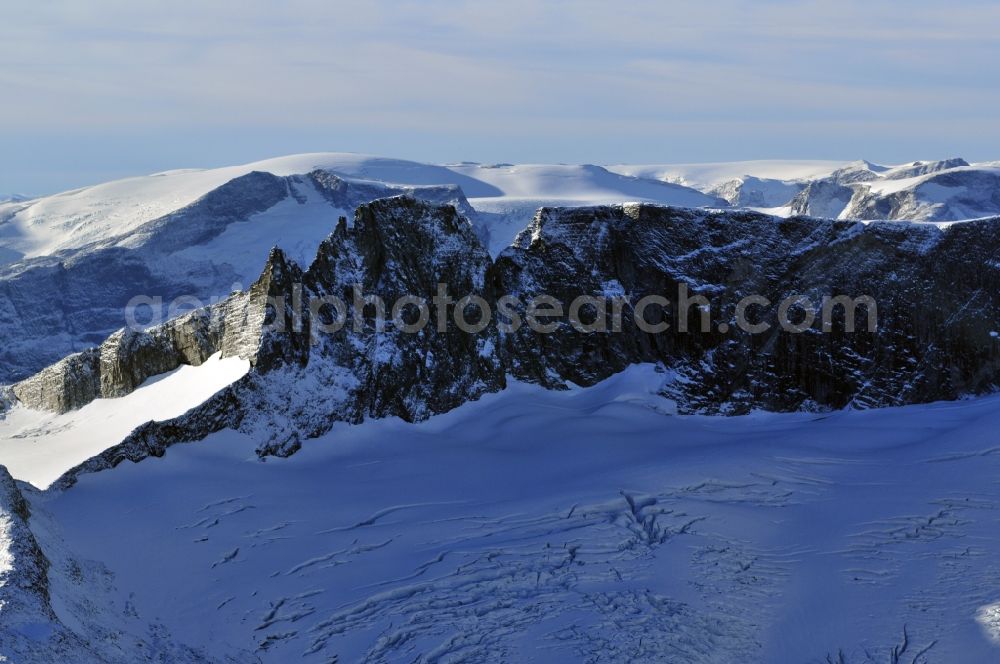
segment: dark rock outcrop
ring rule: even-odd
[[[28,505],[12,477],[4,466],[0,466],[0,620],[5,627],[17,621],[40,624],[54,621],[55,617],[50,604],[48,577],[49,564],[28,525],[30,514]]]
[[[603,298],[614,291],[627,298],[621,333],[587,333],[564,323],[548,336],[524,330],[503,340],[513,374],[557,388],[562,379],[589,385],[634,362],[659,361],[679,374],[671,393],[683,412],[742,413],[758,407],[778,411],[897,405],[947,399],[994,390],[1000,378],[1000,346],[992,333],[1000,308],[1000,272],[993,266],[1000,253],[1000,220],[965,223],[943,232],[934,227],[886,222],[869,224],[800,218],[780,219],[749,213],[708,212],[641,206],[584,210],[541,210],[535,222],[496,263],[498,287],[526,298],[545,292],[566,302],[581,293]],[[868,296],[876,303],[877,329],[869,332],[866,306],[858,308],[853,333],[844,332],[844,307],[832,308],[828,333],[820,326],[823,297]],[[638,330],[630,306],[648,294],[662,294],[672,301],[664,316],[673,329],[657,335]],[[798,295],[807,298],[816,314],[816,323],[802,332],[785,331],[777,322],[777,308],[782,299]],[[740,330],[735,321],[735,304],[749,295],[765,296],[773,305],[761,311],[769,330],[754,334]],[[711,305],[707,329],[702,333],[699,308],[690,306],[689,333],[677,332],[679,290],[682,284]],[[647,310],[646,320],[660,322],[656,307]]]
[[[345,324],[338,333],[317,333],[313,354],[348,370],[359,379],[351,419],[392,415],[415,421],[448,409],[504,386],[504,367],[497,353],[498,335],[494,325],[472,335],[459,329],[450,308],[433,303],[441,283],[455,301],[469,296],[495,303],[496,297],[485,278],[492,261],[467,222],[452,206],[434,207],[410,198],[383,199],[359,208],[352,227],[342,219],[332,236],[321,245],[316,260],[304,276],[309,299],[317,302],[330,295],[341,299],[347,307]],[[467,321],[473,326],[483,314],[469,301],[461,307]],[[377,325],[374,298],[383,303],[386,325],[380,330]],[[393,310],[393,304],[405,297],[416,298],[427,305],[422,313],[417,302]],[[324,307],[316,324],[334,325],[333,311]],[[421,315],[429,317],[420,332],[405,332],[405,326],[416,325]],[[353,286],[357,285],[366,300],[357,301]]]
[[[919,224],[846,222],[800,217],[783,219],[750,212],[697,210],[640,205],[543,210],[494,263],[456,209],[398,196],[361,206],[350,224],[343,218],[304,273],[275,249],[255,286],[198,315],[221,323],[202,334],[190,319],[146,332],[153,341],[115,341],[119,355],[103,349],[92,354],[114,360],[93,370],[48,369],[64,383],[38,380],[35,402],[69,403],[64,394],[101,394],[130,389],[147,371],[219,350],[249,358],[255,367],[247,376],[179,419],[142,426],[124,442],[69,473],[57,484],[66,486],[80,473],[159,454],[172,443],[196,440],[222,428],[237,428],[261,441],[259,454],[291,454],[306,439],[326,433],[335,422],[390,416],[417,421],[504,387],[506,374],[559,390],[569,382],[588,386],[638,362],[658,362],[675,376],[666,389],[682,412],[734,414],[761,408],[778,411],[877,407],[957,398],[996,390],[1000,377],[1000,343],[994,327],[1000,313],[1000,219],[963,223],[945,229]],[[529,301],[544,293],[565,307],[544,334],[524,324],[515,331],[497,325],[527,318]],[[738,326],[735,307],[747,296],[764,297],[770,304],[751,309],[746,322],[763,327],[752,333]],[[779,323],[782,312],[793,326],[806,314],[798,304],[781,311],[780,302],[803,297],[816,318],[796,331]],[[668,323],[666,331],[643,331],[635,307],[649,294],[668,298],[643,310],[646,323]],[[415,302],[391,311],[401,295],[426,302],[428,322],[416,333],[406,330],[421,314]],[[575,325],[565,317],[571,301],[587,295]],[[434,298],[441,283],[457,302],[439,308]],[[593,328],[601,301],[609,318],[603,331]],[[493,314],[492,325],[476,327],[483,305]],[[616,301],[621,310],[621,329],[613,329]],[[377,323],[378,300],[382,303],[384,325]],[[825,298],[847,298],[824,309]],[[459,330],[456,305],[468,329]],[[677,329],[686,313],[689,331]]]
[[[128,394],[149,378],[175,369],[181,365],[199,365],[217,352],[223,357],[241,357],[255,365],[263,357],[262,372],[286,361],[305,363],[308,350],[306,341],[284,336],[277,338],[264,332],[271,303],[279,301],[292,303],[293,284],[302,284],[302,271],[287,259],[279,249],[272,249],[261,276],[247,291],[234,294],[222,302],[188,313],[147,330],[124,328],[114,333],[99,346],[69,356],[10,388],[14,396],[30,408],[60,412],[77,409],[98,398],[113,398]]]
[[[319,170],[307,174],[309,179],[320,193],[335,207],[345,210],[354,210],[359,206],[378,199],[402,195],[439,205],[451,205],[468,218],[475,216],[475,211],[469,203],[460,187],[456,185],[435,185],[421,186],[391,185],[375,181],[348,181],[331,172]]]

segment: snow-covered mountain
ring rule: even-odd
[[[544,201],[550,203],[578,201],[593,204],[636,200],[694,207],[719,203],[719,201],[682,186],[616,174],[597,166],[531,165],[496,165],[462,164],[444,166],[346,153],[316,153],[277,158],[233,167],[205,170],[180,170],[121,180],[25,202],[9,203],[0,209],[0,246],[9,253],[6,263],[18,260],[60,254],[97,243],[133,246],[138,243],[130,237],[145,224],[185,208],[236,179],[257,171],[280,177],[304,176],[317,171],[331,173],[351,184],[385,184],[411,188],[450,186],[460,188],[464,197],[477,202],[499,199]],[[279,245],[284,238],[279,234],[273,238]],[[309,192],[294,192],[305,197]]]
[[[917,175],[901,174],[897,177],[884,177],[854,190],[852,197],[840,215],[845,218],[879,219],[912,219],[930,221],[948,221],[989,216],[1000,213],[1000,166],[985,167],[959,166],[937,170]]]
[[[620,164],[607,167],[611,171],[631,176],[677,183],[700,190],[707,190],[718,186],[726,182],[749,176],[763,179],[790,182],[803,182],[828,176],[834,171],[844,166],[845,162],[817,160],[755,160],[751,161],[672,164]]]
[[[254,661],[877,661],[994,661],[1000,639],[997,455],[989,436],[1000,418],[1000,217],[953,223],[860,222],[814,218],[816,210],[835,208],[839,193],[927,197],[930,179],[966,181],[963,200],[985,200],[992,166],[945,162],[886,167],[866,162],[732,165],[653,167],[430,165],[355,155],[319,153],[209,171],[175,171],[0,207],[0,308],[8,386],[0,389],[0,657],[16,662]],[[347,294],[354,283],[388,303],[408,294],[431,300],[441,283],[497,312],[503,295],[517,299],[509,312],[523,319],[532,296],[625,298],[621,329],[599,333],[562,321],[547,334],[490,326],[468,333],[452,318],[411,335],[397,322],[381,325]],[[825,333],[782,330],[772,309],[761,314],[769,329],[753,335],[736,325],[735,303],[754,293],[775,303],[793,292],[819,303],[824,295],[871,296],[878,309],[862,309],[850,334],[844,309]],[[637,324],[635,307],[644,295],[677,293],[681,283],[710,300],[705,331],[651,333]],[[120,329],[123,302],[138,293],[218,299],[144,330]],[[736,206],[803,207],[811,216],[787,217],[727,207],[723,195]],[[323,303],[342,296],[353,324],[325,333],[337,318]],[[941,215],[969,211],[955,202]]]
[[[990,216],[1000,213],[1000,169],[993,163],[971,165],[959,158],[935,162],[915,162],[894,167],[879,166],[868,162],[858,162],[837,170],[827,177],[812,181],[792,202],[790,212],[794,214],[809,214],[847,219],[901,219],[921,221],[949,221]]]
[[[970,164],[959,157],[938,161],[918,161],[895,166],[885,166],[862,160],[848,163],[828,162],[736,162],[729,164],[650,165],[642,166],[619,165],[608,168],[620,173],[683,184],[726,199],[730,204],[785,215],[801,214],[828,218],[874,220],[902,220],[943,222],[1000,215],[1000,164],[993,162]]]

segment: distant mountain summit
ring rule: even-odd
[[[840,219],[929,221],[942,222],[985,217],[1000,214],[1000,201],[996,194],[1000,187],[1000,164],[993,162],[972,164],[958,157],[935,161],[917,161],[895,166],[883,165],[865,160],[839,164],[835,162],[777,162],[773,161],[649,166],[613,166],[614,171],[685,184],[726,199],[732,206],[751,208],[785,216],[798,214]]]

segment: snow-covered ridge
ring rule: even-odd
[[[608,166],[609,170],[631,176],[660,180],[682,184],[701,190],[708,190],[727,182],[747,176],[788,182],[795,181],[804,181],[826,177],[839,168],[845,166],[847,162],[824,160],[753,160],[747,161],[670,164],[620,164]]]
[[[182,169],[120,180],[31,200],[0,203],[0,261],[9,263],[21,259],[52,255],[128,234],[144,224],[182,208],[237,177],[256,171],[286,177],[322,170],[350,179],[405,186],[446,185],[459,186],[474,208],[488,214],[484,226],[496,221],[491,238],[494,255],[513,238],[504,214],[517,209],[519,218],[543,205],[607,204],[632,200],[692,207],[726,205],[720,194],[737,206],[770,208],[788,204],[796,192],[810,182],[831,177],[845,185],[844,173],[865,173],[871,193],[888,194],[917,186],[943,172],[997,170],[991,163],[968,166],[965,161],[921,162],[886,168],[865,162],[848,163],[828,161],[756,161],[727,163],[608,166],[547,164],[491,165],[467,163],[440,165],[350,153],[312,153],[268,159],[236,166],[204,170]]]

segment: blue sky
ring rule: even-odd
[[[566,2],[489,1],[359,2],[197,2],[145,3],[91,0],[90,2],[0,3],[0,192],[45,193],[119,177],[181,167],[211,167],[296,152],[344,150],[429,161],[676,162],[779,158],[867,159],[886,162],[962,156],[970,160],[1000,159],[1000,2],[840,1]]]

